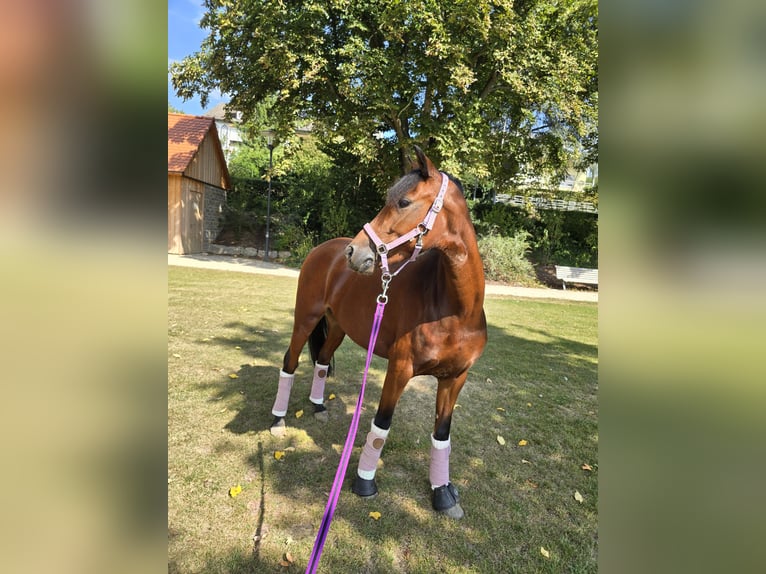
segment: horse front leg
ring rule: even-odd
[[[432,442],[429,474],[432,490],[432,505],[435,510],[452,518],[459,519],[465,515],[459,503],[459,494],[449,478],[449,463],[451,448],[450,431],[453,411],[459,394],[466,380],[468,370],[455,377],[438,378],[438,384],[434,430],[431,438]]]
[[[377,465],[390,429],[394,412],[403,391],[413,374],[411,362],[389,358],[388,368],[377,411],[361,453],[356,476],[352,484],[352,491],[362,497],[371,497],[377,494],[378,490],[375,480]]]

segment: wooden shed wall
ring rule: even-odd
[[[208,183],[223,189],[227,187],[222,164],[224,160],[220,148],[215,144],[217,143],[212,134],[208,132],[199,147],[198,151],[189,164],[183,175]]]
[[[203,247],[204,185],[200,182],[176,175],[168,174],[168,252],[176,254],[194,253],[201,252]]]
[[[181,183],[182,177],[179,175],[168,174],[168,253],[179,254],[184,253],[182,244],[181,221],[182,214],[181,209]]]

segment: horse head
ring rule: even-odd
[[[399,179],[388,191],[386,204],[370,223],[356,235],[346,248],[345,253],[349,267],[354,271],[366,275],[372,274],[378,257],[383,257],[384,274],[387,261],[395,264],[416,256],[420,252],[435,246],[447,225],[448,216],[437,217],[440,211],[450,212],[452,202],[446,195],[447,187],[454,185],[447,176],[438,170],[420,148],[415,146],[418,163],[413,171]]]

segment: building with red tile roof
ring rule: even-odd
[[[168,112],[168,252],[180,254],[202,252],[214,241],[221,228],[227,189],[231,188],[230,179],[225,159],[218,136],[214,119]]]

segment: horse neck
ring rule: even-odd
[[[462,225],[462,229],[451,235],[450,240],[441,250],[441,270],[443,282],[439,282],[448,292],[450,301],[456,306],[457,314],[469,319],[474,318],[478,320],[481,316],[483,308],[485,285],[483,267],[479,253],[476,238],[472,227],[470,223]]]

